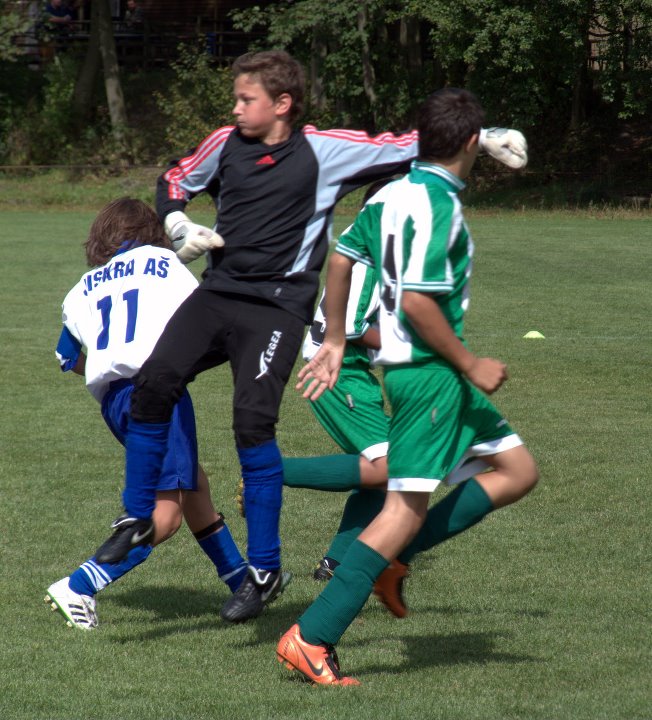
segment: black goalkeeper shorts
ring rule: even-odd
[[[230,362],[234,384],[233,407],[233,427],[238,447],[253,447],[274,438],[282,396],[301,346],[305,325],[299,317],[256,298],[222,293],[198,288],[182,304],[171,318],[151,354],[136,378],[131,407],[131,416],[138,421],[153,423],[168,421],[175,405],[187,385],[197,374],[226,362]]]

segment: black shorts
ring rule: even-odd
[[[137,376],[132,400],[131,415],[136,420],[152,423],[169,421],[174,406],[186,386],[197,374],[226,362],[230,362],[234,383],[233,410],[233,427],[238,447],[252,447],[273,439],[284,388],[288,381],[303,339],[304,323],[299,317],[256,298],[222,293],[199,288],[190,295],[172,316],[149,358]]]

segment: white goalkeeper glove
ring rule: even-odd
[[[175,211],[165,217],[164,226],[166,233],[171,240],[177,256],[182,263],[186,264],[196,259],[210,250],[224,247],[224,241],[222,237],[209,228],[193,223],[182,211]]]
[[[527,142],[523,134],[518,130],[493,127],[495,128],[481,129],[479,141],[480,148],[497,160],[511,168],[516,169],[524,168],[528,163]]]

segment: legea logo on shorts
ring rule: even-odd
[[[274,330],[272,334],[270,341],[265,351],[261,353],[259,363],[260,373],[256,376],[256,380],[268,374],[269,368],[283,332]]]

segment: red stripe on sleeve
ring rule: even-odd
[[[190,173],[200,165],[215,149],[225,142],[231,133],[235,128],[235,126],[228,126],[217,129],[202,141],[193,154],[180,160],[176,166],[167,171],[164,175],[164,179],[169,183],[168,192],[168,198],[178,200],[186,200],[185,194],[180,185],[181,181]]]
[[[333,129],[321,131],[312,125],[308,125],[303,128],[304,135],[313,135],[355,142],[375,145],[392,144],[402,147],[408,146],[418,140],[418,133],[416,130],[397,136],[390,132],[385,132],[373,137],[363,131],[340,129]]]

